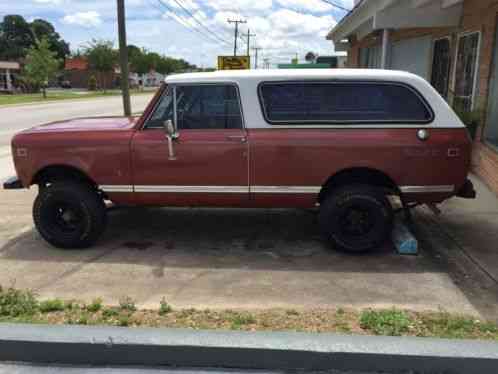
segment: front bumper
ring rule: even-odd
[[[475,199],[477,195],[473,184],[471,180],[467,179],[456,195],[457,197],[469,199]]]
[[[8,190],[18,189],[22,189],[24,188],[21,181],[16,177],[9,177],[3,184],[3,189]]]

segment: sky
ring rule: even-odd
[[[307,51],[312,51],[321,55],[329,55],[334,52],[333,43],[325,39],[327,33],[345,15],[345,11],[328,4],[322,0],[125,0],[127,25],[128,42],[155,52],[178,58],[182,58],[201,67],[215,67],[217,55],[233,55],[234,25],[228,23],[226,19],[241,19],[248,22],[240,25],[241,34],[250,29],[251,34],[257,34],[251,40],[251,46],[263,48],[259,53],[260,65],[264,58],[270,59],[270,64],[287,63],[297,54],[302,62]],[[36,18],[41,18],[50,21],[65,40],[70,43],[71,50],[83,49],[91,39],[105,39],[117,42],[116,0],[0,0],[0,17],[10,14],[20,14],[30,21]],[[354,0],[330,0],[343,7],[351,9]],[[245,54],[247,45],[241,36],[238,40],[240,54]]]

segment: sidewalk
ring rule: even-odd
[[[471,177],[477,192],[477,199],[471,200],[456,198],[448,200],[439,207],[443,213],[439,216],[435,216],[425,207],[417,209],[415,213],[417,225],[421,232],[417,236],[422,241],[427,240],[434,256],[442,261],[446,261],[449,268],[453,268],[452,277],[454,282],[461,288],[466,290],[465,294],[476,308],[488,316],[498,320],[498,197],[477,177]]]

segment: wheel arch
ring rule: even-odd
[[[401,193],[399,188],[392,177],[383,171],[374,168],[366,167],[352,167],[350,168],[344,169],[330,176],[323,184],[318,196],[318,202],[321,203],[328,194],[333,190],[339,187],[349,184],[366,184],[384,188],[394,194],[398,195]]]
[[[46,166],[37,171],[31,180],[30,185],[39,184],[37,185],[42,185],[56,181],[61,180],[69,180],[76,181],[88,184],[92,186],[97,186],[97,183],[91,178],[83,171],[77,167],[71,165],[61,164],[55,164]]]

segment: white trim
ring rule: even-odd
[[[453,101],[457,97],[455,92],[456,82],[456,74],[460,44],[460,38],[474,34],[478,34],[478,43],[477,48],[476,63],[474,75],[474,79],[472,92],[471,105],[471,110],[475,109],[474,108],[475,102],[475,98],[479,73],[479,66],[481,51],[482,33],[479,29],[475,31],[466,31],[461,33],[457,35],[457,40],[455,58],[453,71],[452,90]]]
[[[126,185],[103,185],[98,187],[105,192],[113,193],[122,192],[155,193],[223,193],[244,194],[248,193],[267,194],[318,194],[322,188],[321,186],[228,186],[179,186],[171,185],[167,186],[153,185],[140,185],[136,186]],[[400,191],[404,193],[443,193],[455,191],[455,185],[427,185],[425,186],[400,186]]]
[[[406,193],[439,193],[454,192],[455,190],[455,186],[453,185],[439,185],[434,186],[400,186],[400,188],[401,192]]]
[[[118,192],[134,192],[133,187],[134,186],[128,185],[100,185],[99,188],[105,192],[111,192],[109,193]]]
[[[249,193],[249,186],[179,186],[175,185],[163,186],[154,186],[139,185],[134,187],[135,192],[152,193],[236,193]]]
[[[249,189],[251,193],[258,193],[281,194],[296,194],[300,193],[307,194],[312,194],[319,193],[322,187],[320,186],[253,186]]]

